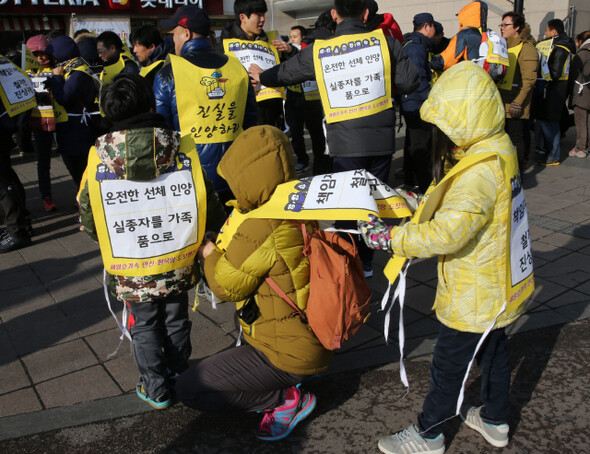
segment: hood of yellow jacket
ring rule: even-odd
[[[272,126],[263,125],[252,127],[241,133],[228,149],[219,164],[217,169],[219,174],[226,180],[235,197],[240,211],[251,211],[269,200],[278,185],[297,178],[294,168],[294,159],[291,145],[287,136],[277,128]]]
[[[457,64],[445,71],[432,88],[429,96],[420,109],[422,119],[437,126],[459,147],[464,151],[458,155],[474,153],[470,148],[476,144],[481,150],[486,152],[484,144],[488,143],[489,148],[495,148],[495,144],[491,144],[489,140],[498,139],[505,141],[508,137],[504,131],[505,109],[495,84],[485,70],[475,63],[469,61],[465,61]],[[486,151],[496,151],[490,149]]]

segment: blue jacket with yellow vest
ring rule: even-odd
[[[172,71],[172,65],[167,61],[164,66],[156,76],[153,87],[156,100],[157,112],[164,116],[169,127],[180,132],[180,126],[176,98],[175,84]],[[185,43],[181,51],[181,56],[197,67],[216,69],[225,65],[229,57],[215,51],[207,38],[196,38]],[[197,150],[203,167],[206,171],[208,176],[214,183],[217,192],[222,193],[230,191],[227,183],[216,173],[217,156],[223,155],[232,142],[225,143],[199,144]],[[257,120],[257,109],[254,90],[249,83],[247,103],[243,123],[243,130],[255,125]]]

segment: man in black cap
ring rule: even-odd
[[[249,81],[248,74],[239,62],[215,51],[208,37],[210,33],[210,20],[206,13],[197,6],[189,5],[178,8],[171,19],[159,21],[161,28],[172,29],[175,55],[170,55],[170,63],[165,64],[155,78],[153,87],[156,100],[157,112],[164,116],[169,126],[193,137],[202,165],[223,201],[233,198],[227,183],[216,172],[217,165],[227,149],[240,132],[256,124],[257,111],[254,91]]]
[[[413,22],[414,26],[414,31],[405,35],[403,44],[405,52],[418,70],[420,82],[418,89],[402,96],[402,110],[406,123],[406,130],[404,150],[404,183],[411,186],[418,186],[420,191],[424,194],[432,179],[430,153],[431,155],[432,135],[431,125],[423,121],[420,117],[420,107],[429,95],[432,72],[430,67],[431,49],[434,43],[433,39],[435,32],[434,19],[431,13],[421,13],[414,16]]]

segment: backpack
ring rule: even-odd
[[[509,64],[508,50],[506,40],[499,34],[489,29],[487,29],[482,35],[479,51],[480,57],[475,61],[491,76],[492,80],[496,83],[500,82],[504,77],[507,71]]]
[[[325,232],[315,226],[310,234],[303,223],[298,225],[302,231],[304,242],[303,254],[310,260],[310,290],[306,312],[302,311],[270,277],[266,278],[267,283],[279,296],[297,312],[303,322],[308,323],[314,334],[326,349],[333,350],[341,348],[342,344],[353,336],[366,321],[370,313],[371,291],[366,281],[357,248],[354,243],[343,238],[336,232]]]

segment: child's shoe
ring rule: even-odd
[[[154,408],[157,409],[164,409],[172,405],[172,401],[168,392],[164,392],[162,395],[152,399],[147,394],[143,386],[143,383],[139,382],[136,387],[136,392],[139,398],[146,402]]]
[[[508,444],[509,440],[508,436],[509,430],[508,424],[503,424],[495,425],[484,422],[480,415],[481,407],[474,407],[473,406],[462,409],[461,416],[466,425],[480,433],[489,443],[496,447],[504,447]]]
[[[257,438],[267,441],[273,441],[282,439],[289,435],[295,426],[304,419],[312,412],[316,405],[316,397],[312,393],[306,392],[304,395],[297,387],[293,386],[285,390],[285,403],[282,405],[272,410],[266,411],[257,432]]]
[[[378,446],[380,451],[386,454],[408,454],[412,453],[433,454],[443,454],[445,449],[445,439],[443,433],[433,439],[423,438],[417,429],[416,425],[412,424],[407,429],[379,439]]]

